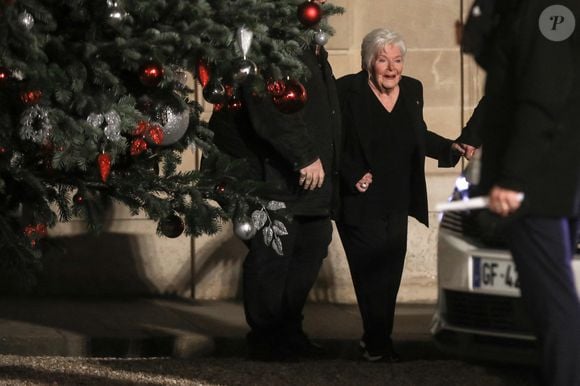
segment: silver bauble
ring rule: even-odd
[[[250,221],[244,220],[234,221],[234,232],[240,239],[244,240],[248,240],[252,238],[256,233],[257,231]]]
[[[329,39],[329,35],[325,32],[321,30],[314,35],[314,42],[319,45],[322,46],[326,45]]]
[[[34,18],[31,14],[26,11],[23,11],[18,17],[18,21],[22,26],[28,30],[31,30],[33,27],[35,22]]]
[[[123,8],[116,6],[114,6],[108,9],[108,22],[112,25],[118,25],[122,23],[127,17],[127,13]]]
[[[248,75],[252,75],[257,73],[258,69],[256,64],[250,60],[246,59],[241,59],[236,63],[234,67],[233,80],[238,83],[242,82],[246,79]]]
[[[161,125],[164,134],[163,136],[163,140],[160,145],[165,146],[173,144],[181,139],[189,127],[189,112],[187,109],[180,112],[173,107],[165,104],[161,104],[155,107],[155,111],[153,116],[153,120]]]

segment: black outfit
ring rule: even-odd
[[[571,262],[576,246],[580,213],[580,65],[580,3],[576,0],[535,0],[513,1],[488,2],[493,12],[494,28],[471,28],[476,31],[485,30],[487,38],[467,37],[470,42],[481,42],[482,47],[470,47],[487,72],[486,93],[487,112],[484,116],[482,132],[483,148],[481,187],[486,193],[493,185],[524,193],[525,197],[521,207],[511,218],[506,230],[510,248],[518,269],[523,299],[528,308],[542,346],[542,367],[545,385],[580,385],[580,304],[572,273]],[[559,6],[546,14],[544,10],[553,5]],[[560,40],[566,27],[571,34]],[[577,28],[569,28],[574,17]],[[473,15],[469,20],[477,25],[477,19]],[[548,26],[548,30],[541,30],[541,25]]]
[[[399,97],[392,111],[388,112],[373,93],[368,84],[367,71],[345,76],[337,81],[341,106],[343,127],[345,137],[341,168],[341,206],[336,222],[348,261],[364,327],[363,341],[370,355],[389,355],[392,349],[390,337],[392,332],[395,304],[403,269],[407,240],[407,216],[411,215],[424,224],[428,224],[427,196],[424,169],[425,155],[439,160],[439,166],[454,166],[459,157],[451,151],[451,141],[427,130],[422,114],[423,104],[422,84],[418,80],[404,76],[399,83],[400,90]],[[373,181],[365,193],[357,192],[355,185],[367,171],[372,173]]]
[[[222,110],[213,113],[209,123],[211,129],[215,132],[214,141],[221,150],[235,157],[245,158],[250,164],[252,169],[251,178],[266,182],[266,187],[259,193],[264,199],[284,201],[293,220],[285,224],[289,234],[281,237],[284,255],[280,256],[269,246],[265,245],[261,233],[247,242],[249,249],[243,267],[244,310],[251,331],[248,336],[250,348],[255,348],[267,357],[280,356],[306,340],[302,328],[302,310],[310,290],[314,283],[332,237],[332,228],[330,218],[334,196],[333,179],[337,179],[338,154],[335,150],[340,139],[340,114],[334,79],[325,49],[321,49],[319,55],[308,49],[301,58],[312,74],[303,84],[308,94],[308,99],[303,109],[293,114],[284,114],[277,110],[270,97],[256,98],[249,88],[243,87],[243,110],[236,112]],[[320,157],[325,173],[325,179],[321,189],[305,190],[298,184],[300,169],[312,163]]]

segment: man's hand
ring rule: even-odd
[[[521,202],[523,198],[523,193],[503,188],[496,185],[491,190],[489,196],[489,209],[493,212],[503,217],[505,217],[514,212],[521,206]]]
[[[366,191],[372,182],[372,174],[368,171],[355,185],[356,189],[360,192],[362,193],[366,192]]]
[[[306,167],[300,169],[299,185],[302,186],[306,190],[313,190],[321,187],[324,181],[325,173],[320,159],[318,159]]]

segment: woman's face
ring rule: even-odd
[[[376,85],[381,91],[389,91],[396,88],[401,78],[403,67],[403,57],[399,46],[393,44],[389,44],[384,47],[377,55],[373,64],[373,74]]]

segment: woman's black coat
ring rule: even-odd
[[[363,71],[339,78],[337,84],[341,108],[344,137],[341,168],[341,204],[337,221],[353,225],[357,225],[374,216],[378,211],[366,198],[365,194],[357,192],[355,185],[365,173],[370,171],[375,178],[382,172],[374,169],[371,148],[373,122],[374,118],[370,112],[371,110],[364,95],[368,92],[368,72]],[[405,106],[412,120],[411,127],[406,129],[413,131],[417,139],[418,147],[413,159],[410,179],[411,183],[408,213],[422,223],[428,226],[428,208],[424,164],[425,156],[438,159],[440,167],[453,167],[460,158],[451,151],[452,141],[427,130],[423,117],[423,90],[421,82],[409,77],[403,76],[400,82],[400,95],[405,102]]]

